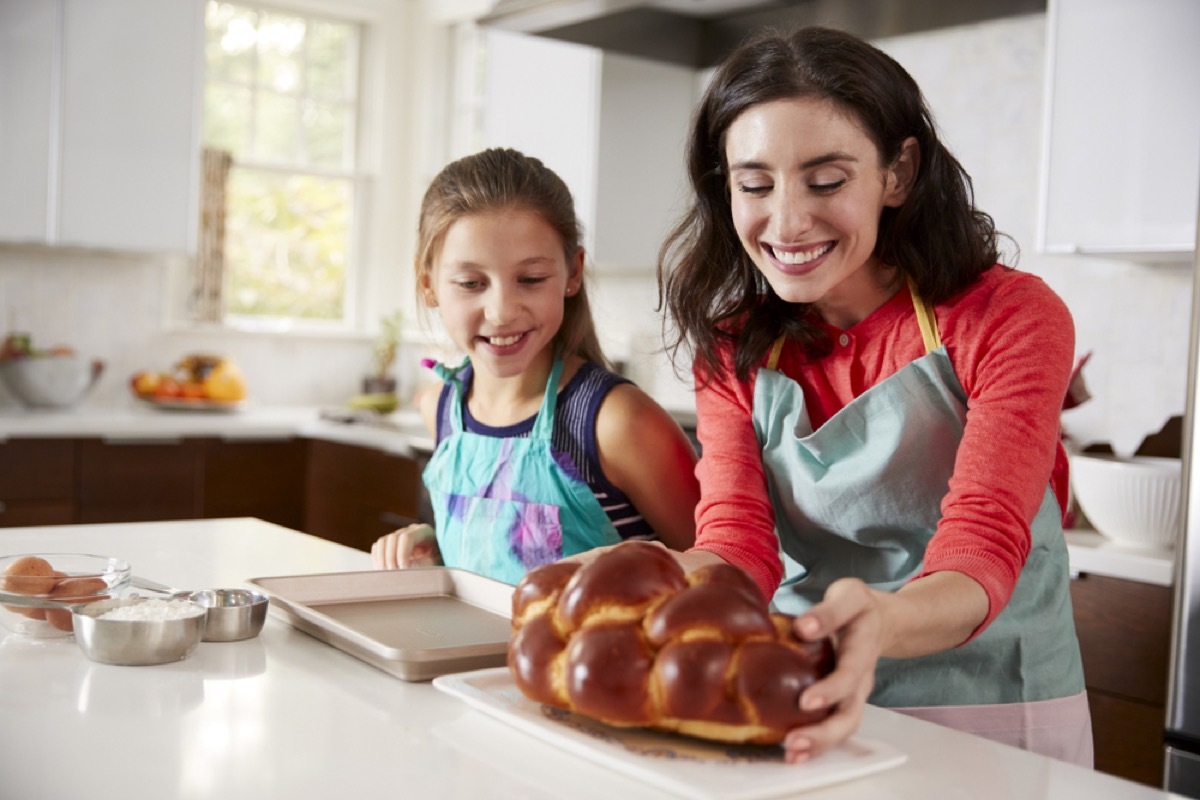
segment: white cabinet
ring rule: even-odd
[[[48,238],[49,190],[52,144],[51,138],[52,120],[57,111],[54,57],[60,16],[60,4],[43,0],[4,0],[0,5],[0,241],[44,241]]]
[[[1200,174],[1200,8],[1197,0],[1049,0],[1047,20],[1047,99],[1042,184],[1042,203],[1038,244],[1042,252],[1106,254],[1137,258],[1190,258],[1196,245]]]
[[[685,139],[696,92],[696,74],[688,68],[603,52],[594,48],[490,29],[486,41],[486,84],[483,113],[483,146],[511,146],[542,160],[565,180],[575,198],[576,210],[585,227],[585,243],[591,260],[600,271],[651,271],[662,242],[682,210],[685,182]]]
[[[199,85],[202,66],[203,0],[5,0],[0,9],[0,91],[4,92],[0,113],[0,136],[5,144],[0,159],[0,240],[133,251],[187,252],[193,250],[197,220]]]

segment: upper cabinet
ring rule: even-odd
[[[0,241],[150,252],[193,252],[198,212],[199,83],[202,63],[203,0],[104,0],[5,0],[0,5]]]
[[[590,260],[601,271],[652,270],[662,242],[682,210],[686,132],[696,93],[696,73],[689,68],[609,53],[589,47],[489,29],[486,34],[482,126],[483,146],[511,146],[542,160],[565,180],[574,197],[577,214],[583,223]]]
[[[1050,253],[1080,253],[1152,259],[1190,258],[1196,247],[1200,180],[1200,2],[1193,0],[1050,0],[1048,5],[1047,98],[1038,249]]]

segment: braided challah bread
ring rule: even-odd
[[[833,668],[833,649],[828,640],[808,644],[793,636],[790,617],[771,613],[756,585],[742,570],[727,564],[708,566],[687,575],[665,548],[633,540],[614,547],[583,566],[573,562],[555,562],[530,571],[514,590],[508,664],[517,686],[533,701],[579,713],[611,725],[648,727],[727,742],[764,744],[779,743],[789,729],[825,719],[829,710],[809,712],[799,710],[799,693]]]

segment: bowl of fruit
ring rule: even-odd
[[[22,333],[9,333],[0,344],[0,380],[8,391],[21,405],[33,409],[66,409],[78,403],[91,391],[104,372],[104,361],[79,356],[70,346],[60,345],[44,349],[33,346],[32,337]]]
[[[226,411],[237,410],[246,399],[246,384],[236,365],[227,357],[204,354],[192,354],[184,357],[168,371],[140,370],[130,378],[130,387],[135,397],[157,408],[171,410]]]

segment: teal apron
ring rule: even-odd
[[[463,430],[464,386],[458,375],[468,361],[451,370],[438,363],[434,371],[452,387],[448,399],[451,431],[438,445],[422,475],[434,508],[438,547],[445,565],[470,571],[514,585],[530,569],[561,558],[620,541],[620,537],[590,487],[578,476],[565,455],[557,457],[550,446],[563,361],[556,357],[548,379],[544,397],[529,438],[496,438]]]
[[[761,447],[786,575],[773,600],[784,613],[799,614],[823,598],[826,588],[838,578],[854,575],[878,590],[895,591],[921,571],[926,547],[936,528],[966,421],[967,399],[938,335],[932,311],[913,293],[927,353],[856,398],[814,432],[807,413],[802,387],[775,369],[783,340],[776,342],[766,369],[759,370],[754,391],[753,419]],[[978,707],[1011,704],[1016,726],[1026,728],[1040,701],[1055,701],[1043,707],[1054,727],[1063,719],[1060,699],[1069,698],[1073,720],[1066,747],[1046,746],[1051,755],[1091,763],[1091,744],[1081,663],[1070,604],[1068,559],[1058,504],[1049,486],[1031,526],[1032,548],[1008,605],[978,637],[958,647],[916,659],[880,659],[870,703],[891,708],[936,707],[961,709],[937,720],[967,730],[981,716]],[[1046,738],[1043,714],[1040,733],[1024,730],[1012,737],[1020,744]]]

